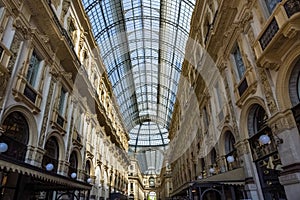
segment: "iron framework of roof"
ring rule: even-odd
[[[189,35],[190,26],[190,22],[195,3],[195,0],[88,0],[82,0],[86,12],[90,20],[95,38],[100,48],[102,58],[104,63],[123,117],[124,123],[129,132],[130,138],[129,145],[133,146],[136,152],[137,147],[154,146],[164,146],[169,143],[168,134],[168,130],[176,98],[177,88],[181,70],[181,66],[184,58],[185,45]]]

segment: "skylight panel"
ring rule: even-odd
[[[96,39],[105,65],[121,110],[125,124],[130,131],[130,135],[135,134],[141,129],[145,130],[146,138],[132,137],[129,143],[131,145],[163,145],[168,144],[168,140],[162,139],[167,137],[168,131],[161,127],[167,127],[170,121],[176,96],[181,67],[184,58],[185,46],[190,26],[189,24],[195,0],[142,0],[115,0],[93,1],[83,0],[83,4],[90,19],[91,25]],[[151,121],[148,123],[138,124],[140,118],[142,120],[146,119]],[[150,135],[154,135],[153,139]],[[139,141],[142,139],[146,141]]]

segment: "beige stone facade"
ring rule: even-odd
[[[128,136],[121,121],[109,81],[99,55],[99,51],[92,34],[88,20],[83,10],[81,1],[72,1],[68,0],[58,1],[31,1],[5,0],[0,2],[0,55],[0,124],[2,128],[2,134],[0,141],[8,143],[8,150],[0,155],[1,177],[1,199],[34,199],[55,198],[66,199],[69,194],[77,198],[104,199],[109,198],[109,193],[127,193],[129,159],[127,158]]]
[[[143,200],[155,193],[157,199],[249,199],[258,200],[281,199],[298,200],[300,193],[300,64],[300,0],[197,0],[192,18],[190,36],[182,69],[176,102],[169,130],[170,143],[166,151],[160,149],[165,159],[160,174],[142,174],[136,155],[128,155],[128,133],[122,121],[116,98],[101,58],[99,49],[93,34],[91,25],[80,0],[0,0],[0,151],[8,143],[8,149],[0,154],[0,199],[109,199],[111,194],[117,194],[124,198]]]
[[[176,157],[171,164],[172,170],[172,192],[169,194],[165,191],[160,193],[169,195],[162,198],[182,199],[189,195],[197,199],[208,197],[215,199],[231,198],[233,192],[236,199],[298,199],[300,194],[299,173],[299,132],[297,125],[299,120],[298,113],[299,96],[300,44],[300,2],[295,0],[273,1],[219,1],[197,1],[191,25],[190,37],[192,41],[190,51],[194,60],[186,59],[175,110],[173,115],[170,135],[172,152]],[[267,144],[263,144],[261,135],[268,135]],[[183,151],[180,155],[178,148]],[[164,190],[170,189],[163,186]],[[188,143],[188,147],[182,148]]]

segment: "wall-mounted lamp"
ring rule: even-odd
[[[0,153],[3,153],[7,151],[8,149],[8,145],[6,143],[2,142],[0,144]]]
[[[1,142],[0,145],[0,153],[3,153],[7,151],[8,150],[8,146],[5,142]],[[0,135],[1,137],[4,132],[3,128],[1,126],[0,129]]]
[[[91,183],[92,181],[91,177],[90,179],[89,177],[87,180],[87,183]]]
[[[48,163],[46,166],[46,170],[48,171],[52,171],[54,169],[54,165],[52,163]]]
[[[264,145],[266,144],[270,144],[271,140],[270,136],[264,134],[259,137],[259,142]],[[278,136],[273,134],[274,135],[272,135],[276,144],[276,145],[281,144],[283,143],[283,139],[279,138]]]
[[[268,135],[264,135],[264,134],[259,137],[259,142],[264,145],[267,144],[269,144],[271,140],[269,136]]]
[[[71,178],[75,179],[77,176],[78,175],[74,172],[71,174]]]
[[[233,156],[231,155],[226,158],[226,159],[228,163],[233,163],[235,160]]]

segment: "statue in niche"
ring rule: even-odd
[[[64,0],[62,4],[61,18],[60,19],[63,24],[64,20],[64,19],[67,13],[71,3],[70,4],[70,0]]]

